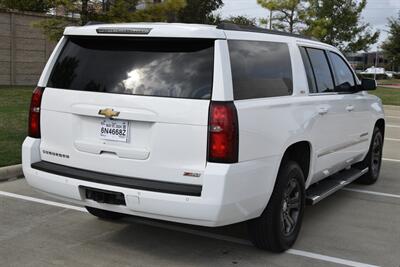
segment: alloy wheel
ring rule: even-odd
[[[289,181],[284,193],[282,204],[281,213],[281,225],[282,233],[286,236],[292,234],[298,222],[301,206],[301,198],[300,193],[301,195],[300,184],[296,178],[291,178]]]
[[[380,134],[376,134],[374,139],[373,142],[372,149],[371,154],[372,152],[371,159],[371,171],[374,177],[377,177],[379,173],[381,164],[382,148],[382,139]]]

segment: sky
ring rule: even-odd
[[[370,24],[372,28],[381,32],[380,37],[378,43],[372,46],[370,50],[372,51],[376,50],[377,46],[381,44],[387,37],[387,19],[390,17],[397,17],[398,12],[400,12],[400,0],[367,0],[367,5],[362,14],[362,19]],[[224,0],[224,6],[218,12],[224,17],[234,16],[239,15],[246,15],[250,17],[262,18],[268,16],[268,10],[262,8],[257,4],[257,0]]]

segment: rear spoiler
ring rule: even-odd
[[[66,27],[64,31],[64,35],[69,36],[80,36],[78,35],[87,36],[130,36],[128,35],[137,36],[150,37],[173,38],[194,38],[217,39],[226,39],[224,30],[218,29],[214,26],[206,25],[184,24],[172,23],[135,23],[113,24],[102,24],[99,22],[91,22],[90,25],[80,27],[76,26]]]

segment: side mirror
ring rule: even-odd
[[[376,90],[377,86],[376,80],[372,79],[363,79],[362,78],[361,83],[360,89],[362,90],[369,91]]]

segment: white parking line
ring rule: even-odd
[[[211,233],[204,231],[192,229],[187,228],[163,223],[154,221],[147,221],[140,219],[134,219],[134,221],[143,224],[156,227],[190,234],[205,237],[239,244],[244,245],[253,245],[248,240],[217,234]],[[324,255],[300,250],[294,249],[289,249],[286,253],[290,254],[323,261],[355,267],[380,267],[376,265],[372,265],[354,261]],[[42,199],[21,195],[3,191],[0,191],[0,195],[13,198],[20,199],[32,202],[54,206],[63,208],[70,209],[82,212],[87,212],[85,208],[80,207]]]
[[[291,254],[305,257],[317,259],[323,261],[335,263],[344,265],[348,266],[361,267],[377,267],[376,265],[372,265],[353,261],[346,260],[334,257],[327,256],[313,253],[291,249],[287,251],[287,252]]]
[[[386,142],[387,141],[395,141],[400,142],[400,139],[394,138],[384,138]]]
[[[382,158],[383,161],[396,162],[400,162],[400,160],[398,159],[384,158]]]
[[[385,118],[395,118],[398,119],[396,118],[400,119],[400,116],[385,116]]]
[[[87,212],[88,211],[84,208],[72,205],[65,204],[57,202],[45,200],[17,194],[12,193],[3,191],[0,191],[0,195],[8,197],[10,197],[25,200],[38,203],[54,206],[75,210],[83,212]]]
[[[390,124],[386,125],[386,127],[393,128],[400,128],[400,126],[399,125],[395,125]]]
[[[178,226],[170,225],[158,222],[152,221],[147,221],[135,218],[133,221],[155,227],[175,231],[182,232],[194,235],[215,239],[243,245],[254,246],[250,241],[244,239],[227,236],[194,229],[190,229]],[[294,249],[290,249],[285,252],[289,254],[320,260],[348,266],[359,267],[377,267],[376,265],[372,265],[343,259],[310,252]]]
[[[400,195],[385,193],[373,191],[364,190],[352,188],[343,188],[342,190],[348,191],[361,193],[374,195],[387,197],[394,198],[400,198]]]

